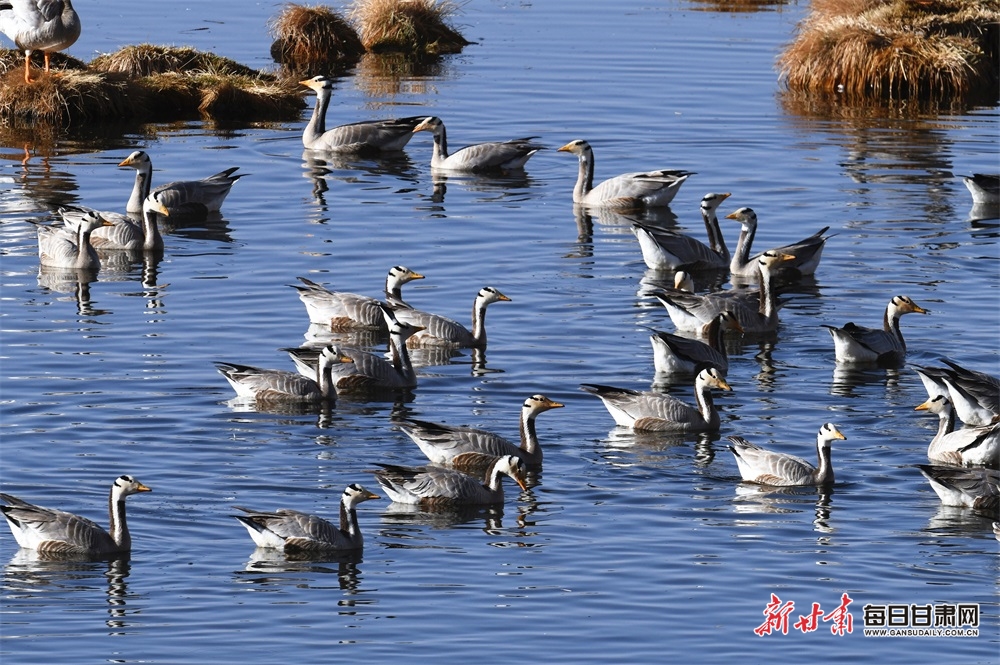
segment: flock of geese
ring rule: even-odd
[[[707,240],[637,222],[632,227],[647,267],[674,272],[673,286],[655,294],[681,335],[654,330],[651,339],[656,372],[693,378],[694,404],[661,392],[585,383],[580,388],[600,399],[617,425],[639,431],[678,433],[719,431],[721,424],[712,391],[730,391],[725,340],[732,335],[769,336],[779,327],[780,288],[817,273],[828,226],[799,241],[753,253],[758,220],[753,210],[745,206],[724,217],[741,225],[735,252],[728,250],[716,211],[730,193],[708,193],[700,202]],[[380,298],[332,290],[303,277],[293,286],[311,323],[333,333],[362,331],[388,340],[388,354],[326,341],[287,350],[296,370],[265,369],[227,360],[215,365],[239,398],[261,407],[290,403],[331,404],[340,394],[396,394],[417,388],[418,377],[409,353],[412,348],[485,349],[487,307],[512,300],[493,286],[482,286],[473,300],[471,327],[435,313],[418,310],[403,299],[402,286],[425,276],[401,265],[390,268]],[[502,503],[504,475],[526,490],[528,470],[541,468],[543,457],[534,422],[539,414],[565,406],[538,393],[527,398],[521,407],[519,444],[489,431],[405,418],[392,421],[428,459],[423,467],[378,464],[372,476],[389,500],[428,508]],[[945,360],[943,367],[916,367],[929,398],[915,409],[937,414],[941,423],[926,452],[931,463],[919,466],[944,504],[966,506],[995,516],[1000,502],[1000,379]],[[219,210],[240,175],[234,167],[198,181],[179,181],[153,187],[151,160],[138,150],[118,164],[137,172],[124,214],[77,207],[60,209],[61,224],[38,226],[39,263],[53,268],[99,270],[102,250],[163,251],[157,217],[202,217]],[[332,91],[332,80],[319,76],[300,82],[316,92],[316,106],[302,136],[305,148],[330,153],[387,153],[402,150],[417,132],[433,133],[432,169],[476,173],[520,169],[542,146],[532,137],[477,144],[449,153],[444,121],[434,116],[360,122],[326,129],[325,118]],[[109,498],[110,525],[107,531],[88,519],[0,494],[1,509],[19,545],[45,554],[99,556],[127,553],[131,546],[125,515],[125,498],[151,489],[125,474],[113,482]],[[343,490],[339,526],[317,516],[286,509],[268,512],[239,507],[236,517],[257,546],[298,553],[350,551],[364,546],[356,511],[359,503],[380,497],[355,483]],[[594,150],[585,140],[573,140],[557,149],[578,157],[579,171],[572,195],[574,203],[597,210],[634,211],[667,206],[692,173],[675,169],[627,173],[594,184]],[[742,480],[769,486],[821,486],[834,482],[832,444],[847,437],[832,423],[824,423],[816,436],[817,463],[756,445],[739,436],[727,437]],[[907,350],[899,320],[906,313],[929,313],[903,294],[889,299],[881,327],[830,326],[837,363],[901,367]],[[720,270],[728,272],[733,288],[695,294],[692,274]],[[979,176],[965,179],[976,197],[996,193],[995,181]]]

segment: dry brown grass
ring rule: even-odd
[[[1000,54],[1000,3],[996,0],[814,0],[811,13],[799,27],[797,39],[781,54],[778,61],[782,79],[789,90],[842,95],[850,99],[881,98],[906,98],[923,99],[987,95],[995,99],[1000,73],[998,58]]]
[[[90,68],[80,62],[81,70],[72,69],[46,76],[40,72],[33,73],[34,79],[29,85],[23,81],[23,59],[0,53],[0,68],[5,69],[0,87],[0,122],[9,126],[76,125],[86,122],[115,122],[123,120],[150,122],[201,119],[227,124],[296,119],[306,103],[294,84],[279,82],[273,75],[261,73],[228,59],[187,48],[141,45],[125,48],[114,54],[100,56]]]
[[[287,4],[276,19],[269,24],[270,31],[275,40],[271,47],[271,54],[274,60],[293,72],[305,74],[318,70],[338,69],[354,64],[365,50],[353,27],[342,17],[327,7]]]
[[[233,60],[207,52],[198,51],[189,47],[164,46],[147,44],[125,46],[114,53],[101,55],[90,62],[90,67],[99,71],[124,74],[133,77],[142,77],[169,72],[207,72],[225,75],[242,76],[259,76],[258,72]]]
[[[349,18],[357,25],[363,47],[374,52],[398,51],[412,53],[436,54],[457,53],[470,43],[455,29],[448,25],[447,20],[459,12],[461,5],[450,0],[355,0],[349,11]]]

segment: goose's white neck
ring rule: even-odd
[[[715,427],[718,421],[718,414],[715,409],[714,402],[710,387],[702,380],[697,380],[695,387],[695,397],[698,410],[704,422]]]
[[[126,207],[126,212],[136,214],[143,214],[143,203],[150,194],[151,188],[152,167],[150,161],[145,161],[136,168],[136,173],[132,191]]]
[[[486,322],[486,314],[488,303],[483,302],[478,296],[474,303],[472,313],[472,336],[476,347],[484,347],[487,345]]]
[[[446,131],[446,127],[442,124],[433,130],[432,166],[436,166],[442,164],[449,156]]]
[[[526,452],[541,459],[542,453],[538,440],[536,430],[535,420],[539,412],[530,404],[526,404],[522,408],[520,422],[520,437],[521,443],[520,448]]]
[[[756,224],[748,224],[744,221],[741,225],[741,230],[730,264],[730,268],[732,272],[738,272],[745,268],[750,261],[750,254],[756,231]]]
[[[125,499],[118,490],[117,486],[113,486],[109,495],[109,534],[116,544],[118,549],[122,551],[129,551],[131,548],[131,539],[127,525]]]
[[[900,326],[900,319],[901,315],[895,305],[891,303],[885,310],[883,321],[883,330],[891,334],[896,340],[903,351],[907,350]]]
[[[158,224],[155,213],[149,210],[143,209],[143,249],[146,251],[158,251],[163,249],[164,245],[162,236],[159,230]]]
[[[709,246],[715,252],[726,262],[730,262],[730,253],[721,230],[715,208],[703,206],[701,211],[706,230],[709,240]]]
[[[328,107],[331,99],[332,91],[326,88],[320,88],[316,93],[316,103],[314,107],[313,113],[303,133],[303,143],[308,147],[321,138],[326,131],[325,120]]]
[[[593,187],[594,169],[594,158],[592,150],[589,148],[579,155],[578,176],[574,189],[573,198],[575,202],[582,202]]]
[[[832,449],[831,442],[820,437],[817,440],[817,445],[818,467],[815,472],[815,479],[816,483],[821,484],[829,483],[834,481],[834,475],[832,465]]]

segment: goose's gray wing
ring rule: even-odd
[[[100,526],[92,520],[60,510],[33,505],[8,494],[0,494],[0,499],[5,503],[0,508],[7,519],[13,521],[38,544],[35,549],[41,553],[54,554],[70,554],[112,552],[117,550],[117,545],[108,533]]]
[[[224,200],[229,193],[234,183],[245,174],[234,174],[239,167],[232,167],[202,180],[192,181],[176,181],[154,188],[158,199],[166,208],[172,211],[177,210],[184,212],[194,209],[203,208],[205,212],[217,212],[221,207]]]
[[[423,327],[424,329],[413,334],[408,341],[412,346],[439,345],[470,346],[475,345],[475,340],[471,332],[463,325],[452,319],[425,311],[407,307],[398,309],[394,308],[393,312],[399,321],[409,324]]]
[[[421,449],[433,463],[448,463],[456,456],[466,453],[478,453],[498,457],[504,455],[518,455],[522,452],[518,446],[501,436],[485,430],[467,427],[445,425],[414,419],[406,419],[396,423]]]
[[[522,167],[531,156],[544,147],[532,141],[538,137],[526,137],[502,142],[489,142],[476,144],[465,147],[449,155],[444,164],[447,168],[466,170],[476,172],[503,169],[513,169]]]
[[[247,516],[241,516],[241,521],[251,520],[258,528],[267,529],[284,542],[285,547],[301,550],[338,549],[350,545],[349,540],[338,528],[328,521],[317,516],[289,509],[279,509],[271,513],[256,511],[236,506],[240,510],[246,512]]]
[[[734,455],[742,477],[746,481],[778,486],[811,484],[815,477],[815,466],[803,459],[792,455],[768,450],[754,444],[739,436],[731,436],[727,439],[732,443],[730,449]]]
[[[303,277],[298,277],[303,285],[290,285],[298,291],[299,297],[305,306],[311,322],[330,326],[334,331],[361,327],[384,330],[386,326],[380,305],[377,299],[353,293],[329,290],[322,286]]]
[[[361,153],[377,151],[401,151],[413,136],[413,130],[426,116],[410,117],[356,122],[338,126],[328,130],[308,148],[316,150],[326,150],[340,152],[356,152]]]

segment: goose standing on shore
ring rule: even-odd
[[[800,486],[823,485],[835,482],[831,458],[832,441],[847,439],[832,423],[826,423],[819,430],[816,444],[818,460],[818,467],[797,456],[764,449],[738,436],[726,437],[732,444],[730,448],[736,460],[743,481],[774,486]]]
[[[745,334],[768,334],[776,331],[779,323],[778,312],[779,306],[772,273],[783,263],[792,260],[793,256],[767,251],[757,260],[759,288],[756,292],[748,291],[734,296],[728,292],[717,294],[689,294],[674,292],[657,294],[657,299],[663,304],[675,326],[680,330],[695,332],[700,330],[721,312],[726,311],[734,315]]]
[[[305,148],[313,150],[340,153],[375,154],[402,151],[412,137],[414,129],[426,116],[417,116],[393,119],[362,121],[326,129],[326,115],[332,95],[334,81],[324,76],[319,75],[298,83],[316,91],[316,104],[312,115],[303,132],[302,141]]]
[[[680,432],[714,431],[719,429],[720,421],[710,389],[732,390],[719,371],[714,368],[707,368],[700,371],[695,379],[694,390],[697,406],[692,406],[668,394],[649,391],[642,392],[634,390],[595,384],[581,384],[582,389],[600,398],[617,425],[641,431]]]
[[[781,264],[773,274],[774,279],[782,281],[793,281],[805,276],[813,275],[818,267],[825,243],[830,236],[823,235],[830,227],[824,227],[813,235],[790,245],[773,248],[769,251],[793,256],[791,261]],[[758,219],[756,214],[750,207],[742,207],[725,217],[741,223],[741,232],[729,266],[731,275],[743,279],[753,279],[756,275],[756,261],[763,253],[751,257],[752,245],[756,234]]]
[[[359,329],[373,329],[385,332],[388,328],[378,299],[348,292],[332,291],[304,277],[298,277],[304,286],[290,285],[298,291],[299,297],[305,306],[311,323],[326,325],[335,331],[341,331]],[[388,272],[385,285],[385,303],[395,307],[409,307],[402,298],[401,287],[411,281],[424,278],[424,276],[403,266],[394,266]]]
[[[0,0],[0,31],[13,41],[18,49],[24,50],[25,58],[24,81],[31,84],[30,71],[30,57],[32,52],[36,50],[44,51],[44,70],[47,75],[50,70],[50,53],[64,50],[74,44],[81,34],[81,22],[70,0]]]
[[[73,226],[61,227],[37,225],[38,249],[40,265],[52,268],[58,268],[97,271],[100,267],[100,260],[90,240],[92,234],[95,230],[104,226],[111,226],[111,222],[104,220],[97,211],[78,209],[79,214],[76,218]]]
[[[472,331],[456,321],[443,316],[408,307],[391,308],[398,320],[421,328],[420,332],[411,336],[408,343],[415,347],[426,347],[439,346],[459,348],[483,348],[487,347],[486,318],[487,306],[497,302],[510,302],[511,299],[493,287],[487,286],[479,290],[474,301],[472,315]]]
[[[204,218],[210,213],[218,212],[234,183],[246,174],[234,174],[239,167],[232,167],[201,180],[193,181],[174,181],[152,189],[152,163],[148,154],[140,150],[132,153],[118,164],[119,167],[135,169],[136,173],[134,184],[126,206],[126,213],[139,214],[143,212],[143,203],[152,192],[156,192],[158,201],[174,216],[179,217]]]
[[[415,419],[404,419],[394,423],[409,436],[433,463],[450,465],[460,469],[463,465],[463,456],[472,453],[495,456],[510,455],[517,457],[528,467],[537,468],[541,466],[543,456],[536,432],[535,419],[540,413],[565,406],[542,395],[533,395],[523,402],[520,417],[520,446],[501,436],[485,430],[466,427],[444,425]]]
[[[901,331],[899,321],[900,317],[908,313],[930,314],[930,311],[919,306],[907,296],[897,295],[891,299],[885,310],[882,330],[859,326],[850,321],[841,328],[823,324],[829,329],[835,343],[835,358],[838,363],[875,363],[881,366],[900,366],[905,359],[906,347]]]
[[[251,538],[258,547],[278,549],[290,554],[302,554],[357,550],[363,548],[364,541],[358,522],[356,508],[361,502],[382,498],[357,484],[351,484],[344,490],[340,503],[340,528],[318,516],[289,509],[279,509],[273,512],[261,512],[237,506],[233,507],[248,514],[233,516],[245,526]]]
[[[594,167],[595,161],[592,147],[584,140],[576,139],[559,148],[558,152],[567,152],[577,155],[579,160],[578,176],[573,193],[573,202],[591,207],[618,210],[632,210],[667,206],[672,201],[682,184],[694,173],[682,170],[670,169],[622,174],[605,180],[594,186]]]
[[[448,152],[446,128],[443,121],[437,117],[427,117],[414,128],[412,132],[429,131],[433,133],[433,148],[431,162],[431,169],[451,171],[481,173],[495,171],[506,171],[522,168],[531,156],[544,147],[532,141],[539,137],[528,137],[499,142],[486,142],[466,146],[452,153]]]
[[[513,479],[522,490],[527,490],[524,464],[517,457],[506,455],[496,458],[481,480],[458,470],[436,466],[408,467],[386,464],[377,464],[381,468],[373,472],[376,480],[394,502],[411,505],[419,505],[426,508],[497,504],[505,501],[501,477],[506,475]]]
[[[730,196],[730,193],[708,193],[702,199],[700,208],[709,241],[708,245],[693,237],[676,231],[659,229],[637,222],[631,227],[638,240],[644,261],[651,270],[690,270],[723,269],[729,267],[730,255],[719,226],[716,210],[723,201]]]
[[[1000,468],[1000,422],[982,426],[971,426],[956,428],[956,415],[951,401],[943,395],[938,395],[917,406],[915,410],[927,411],[939,416],[939,428],[928,446],[927,455],[932,462],[939,462],[964,466],[987,466],[993,468]]]
[[[253,400],[260,404],[279,402],[312,402],[335,400],[336,393],[332,375],[334,366],[338,364],[352,364],[353,360],[341,352],[334,346],[327,346],[320,353],[317,366],[312,378],[305,377],[299,372],[261,368],[245,365],[223,362],[214,363],[218,370],[226,379],[241,399]]]
[[[126,520],[125,498],[133,494],[152,491],[131,476],[123,475],[113,481],[109,496],[109,527],[108,532],[89,519],[59,510],[34,505],[8,494],[0,493],[0,500],[4,501],[0,507],[16,540],[20,547],[37,551],[41,554],[68,556],[101,556],[128,553],[131,549],[131,539]]]

